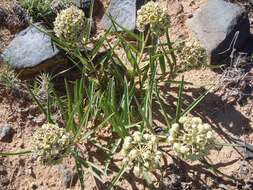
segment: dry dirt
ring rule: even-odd
[[[31,189],[48,190],[61,190],[66,189],[63,183],[59,166],[47,167],[43,167],[39,165],[29,156],[16,156],[12,157],[0,157],[0,190],[26,190]],[[253,115],[252,110],[252,100],[249,99],[247,103],[243,106],[235,104],[229,104],[223,101],[217,92],[211,92],[198,107],[194,110],[193,114],[201,117],[206,121],[210,122],[215,130],[221,134],[221,138],[226,139],[232,136],[244,140],[249,143],[253,143],[252,122]],[[29,139],[35,130],[42,125],[45,120],[42,114],[38,112],[37,108],[23,97],[18,97],[8,94],[0,94],[0,124],[9,123],[13,125],[15,132],[12,139],[9,143],[0,142],[0,152],[13,152],[23,149],[29,149]],[[240,180],[245,180],[252,177],[252,161],[244,158],[244,150],[226,146],[218,151],[213,151],[209,158],[215,167],[226,175],[235,177]],[[200,168],[197,163],[186,165],[181,163],[181,173],[184,178],[182,182],[187,182],[192,189],[227,189],[231,190],[242,189],[242,187],[238,185],[227,177],[215,177],[209,170]],[[168,7],[170,12],[172,21],[171,34],[174,40],[182,36],[190,35],[185,25],[185,21],[205,0],[161,0],[160,3]],[[192,70],[184,73],[185,80],[194,84],[186,87],[188,93],[185,93],[185,103],[189,103],[199,96],[202,92],[215,82],[218,74],[209,69],[200,69],[198,70]],[[140,180],[136,179],[129,175],[119,185],[118,189],[144,189]],[[86,190],[106,188],[86,172],[85,178]],[[6,29],[0,29],[0,53],[13,37]],[[70,159],[65,159],[63,165],[72,171],[74,162]],[[1,0],[0,6],[6,6],[12,3],[10,0]],[[96,154],[98,163],[103,158],[100,152]],[[80,189],[78,183],[70,189]],[[119,161],[115,159],[115,167],[119,165]],[[111,175],[108,180],[112,177]]]

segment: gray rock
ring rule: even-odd
[[[50,37],[40,31],[34,26],[31,26],[17,34],[15,38],[11,42],[8,47],[4,51],[2,55],[4,60],[4,61],[8,62],[11,68],[18,70],[33,72],[38,72],[51,66],[58,64],[63,61],[61,56],[59,56],[60,51],[52,42]]]
[[[108,29],[112,26],[112,22],[110,17],[108,16],[111,16],[115,21],[117,23],[121,26],[129,30],[134,30],[136,25],[136,0],[123,0],[125,1],[119,0],[111,0],[109,7],[101,22],[103,27],[106,29]],[[117,31],[121,31],[123,30],[119,27],[117,27]]]
[[[208,2],[197,11],[192,18],[190,18],[187,22],[188,27],[192,30],[196,37],[202,44],[205,48],[210,57],[210,62],[214,64],[221,64],[229,60],[233,47],[237,50],[243,46],[250,35],[250,26],[248,16],[245,10],[241,7],[239,5],[230,3],[223,0],[208,0]]]
[[[0,141],[6,142],[10,142],[12,139],[13,133],[13,129],[12,125],[8,124],[1,124],[0,127]]]

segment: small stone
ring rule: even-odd
[[[0,127],[0,141],[6,142],[10,142],[12,141],[13,133],[13,128],[11,124],[1,124]]]
[[[192,18],[188,19],[187,24],[192,31],[195,36],[201,43],[205,49],[206,49],[210,59],[210,63],[215,64],[222,64],[228,62],[230,63],[230,56],[234,47],[237,50],[241,48],[245,45],[250,36],[250,26],[248,16],[244,8],[240,7],[239,5],[224,1],[225,0],[208,0],[208,2],[204,5],[196,12]]]
[[[30,186],[32,190],[35,190],[39,187],[35,184],[37,183],[32,182]]]

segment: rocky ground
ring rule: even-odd
[[[223,147],[221,150],[212,152],[209,158],[213,165],[227,176],[218,177],[213,175],[208,169],[203,169],[196,163],[189,165],[180,162],[177,167],[172,164],[167,168],[164,183],[159,189],[221,189],[227,190],[248,189],[253,189],[252,168],[252,163],[253,154],[246,149],[231,147]],[[33,158],[25,156],[16,156],[12,157],[0,157],[0,189],[7,190],[20,190],[37,189],[41,190],[80,189],[77,180],[73,160],[69,159],[65,159],[62,165],[50,167],[43,167],[37,164]],[[43,116],[25,95],[12,93],[7,95],[4,91],[0,90],[0,152],[14,152],[21,149],[29,148],[29,139],[37,127],[41,126],[45,120]],[[247,142],[253,144],[252,121],[253,121],[252,100],[250,97],[242,106],[237,103],[228,103],[222,99],[219,92],[214,91],[210,93],[200,105],[196,109],[193,114],[201,117],[212,125],[223,137],[230,136],[241,139],[243,143]],[[201,4],[205,3],[207,0],[160,0],[159,2],[168,8],[171,15],[171,34],[174,40],[179,37],[191,35],[185,24],[185,22]],[[191,101],[199,96],[201,92],[209,86],[216,82],[218,74],[208,68],[203,68],[196,70],[192,70],[184,73],[185,80],[194,84],[187,87],[187,92],[185,96],[186,103]],[[142,182],[130,176],[126,176],[126,180],[123,180],[117,189],[143,189]],[[3,50],[13,37],[7,29],[0,29],[0,52]],[[104,189],[104,186],[94,179],[87,171],[85,178],[86,189]],[[12,0],[1,0],[0,5],[5,7],[12,4]],[[178,188],[178,183],[184,187]],[[253,21],[253,16],[249,18]],[[109,181],[112,176],[108,176]],[[117,159],[115,163],[117,166]]]

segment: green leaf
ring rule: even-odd
[[[2,157],[9,156],[24,155],[27,154],[32,153],[32,151],[28,151],[30,150],[26,151],[14,152],[0,152],[0,156],[4,156]]]
[[[74,155],[76,166],[76,167],[79,179],[81,187],[81,190],[84,190],[85,187],[84,182],[84,172],[82,166],[84,165],[85,167],[89,167],[88,166],[85,160],[82,160],[79,156],[77,152],[74,152],[73,157]]]
[[[159,56],[159,60],[160,66],[162,73],[165,73],[166,72],[166,68],[164,55],[160,55],[162,56]]]
[[[185,116],[189,113],[203,100],[209,93],[212,87],[210,87],[207,91],[200,96],[186,108],[187,109],[183,111],[180,115],[180,117],[181,117]]]

